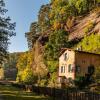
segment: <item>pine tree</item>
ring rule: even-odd
[[[14,31],[15,29],[15,23],[11,23],[10,21],[11,21],[10,17],[5,17],[5,13],[9,10],[5,9],[5,5],[4,0],[0,0],[0,64],[2,64],[2,63],[7,56],[7,51],[10,37],[16,34],[15,33]]]

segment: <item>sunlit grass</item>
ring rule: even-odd
[[[53,100],[51,98],[43,96],[44,95],[39,96],[34,93],[30,92],[26,92],[20,89],[14,87],[8,86],[0,85],[0,95],[2,96],[3,100]]]

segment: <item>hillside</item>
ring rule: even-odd
[[[79,39],[83,38],[86,33],[87,30],[87,34],[90,35],[92,33],[96,33],[100,34],[100,8],[98,8],[98,9],[91,12],[83,17],[78,17],[75,22],[76,25],[72,27],[71,31],[69,35],[69,40],[72,40]]]
[[[19,67],[17,77],[18,82],[33,83],[44,86],[44,85],[53,86],[57,84],[59,61],[58,63],[60,53],[62,48],[75,48],[76,50],[77,45],[80,47],[85,47],[87,48],[83,48],[85,52],[86,51],[97,53],[99,52],[100,48],[100,6],[99,8],[100,2],[97,0],[95,3],[94,0],[75,0],[75,2],[72,1],[74,0],[51,0],[49,4],[43,5],[40,8],[37,21],[31,23],[29,32],[25,33],[27,40],[29,48],[29,51],[21,56],[18,63]],[[34,79],[31,78],[34,77]]]
[[[13,53],[9,53],[8,59],[6,60],[2,66],[3,70],[2,68],[3,72],[4,79],[9,80],[16,80],[17,70],[17,62],[19,58],[20,55],[24,53],[22,52],[17,52]]]

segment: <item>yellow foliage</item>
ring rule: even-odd
[[[0,68],[0,79],[3,79],[4,77],[4,69],[2,68]]]
[[[33,55],[32,57],[32,52],[26,52],[24,53],[19,57],[17,65],[18,70],[22,70],[26,68],[27,66],[31,66],[32,64],[32,59]]]
[[[53,5],[52,3],[52,7],[56,7],[58,5],[60,1],[58,0],[54,0]],[[62,1],[63,0],[61,0],[61,1]]]
[[[28,83],[33,81],[34,80],[33,77],[32,69],[27,67],[22,73],[22,77],[21,77],[23,82],[24,82]]]
[[[30,83],[33,82],[33,73],[31,68],[32,66],[33,56],[32,52],[26,52],[24,53],[20,56],[17,64],[18,72],[16,80],[18,82]]]
[[[69,30],[74,24],[75,18],[75,17],[69,17],[66,23],[66,24]]]
[[[56,29],[60,29],[61,25],[59,22],[55,21],[53,25],[53,27],[56,31]]]
[[[49,18],[53,18],[54,17],[54,13],[53,12],[49,14]]]
[[[64,7],[62,7],[60,11],[60,14],[64,15],[66,12],[66,8]]]

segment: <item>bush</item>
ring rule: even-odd
[[[81,89],[86,87],[87,86],[88,86],[94,82],[93,78],[93,74],[87,74],[84,76],[80,76],[75,79],[75,85],[79,88]]]

